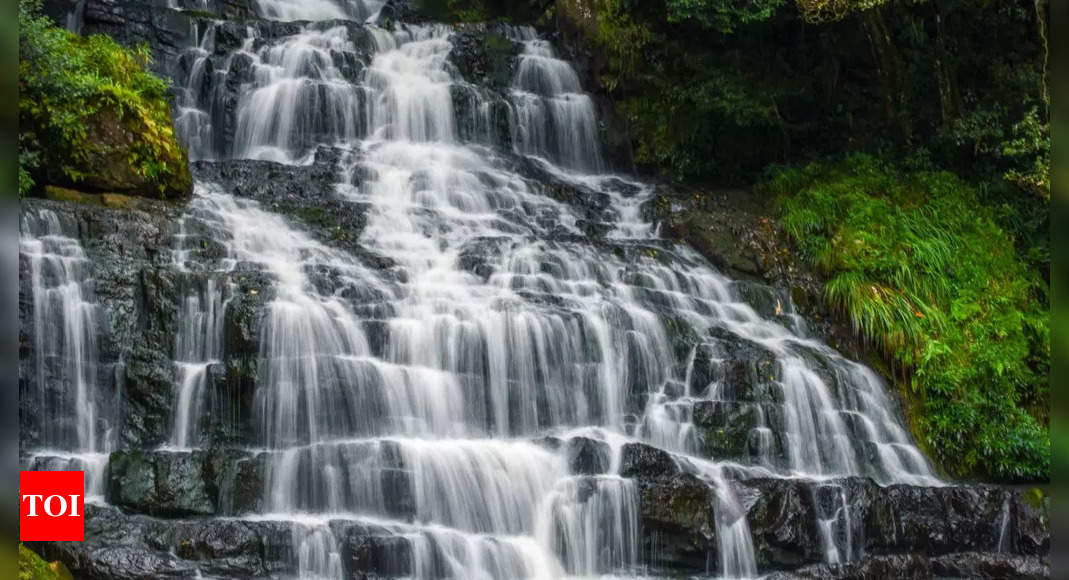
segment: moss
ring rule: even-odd
[[[215,20],[217,17],[212,13],[207,11],[197,10],[182,10],[183,14],[195,18],[210,20]]]
[[[447,22],[482,22],[490,19],[485,0],[417,0],[416,2],[421,12],[432,20]]]
[[[1046,495],[1042,489],[1035,487],[1022,491],[1022,496],[1033,508],[1038,509],[1042,508]]]
[[[46,562],[34,552],[20,543],[18,561],[18,580],[72,580],[73,576],[64,564],[60,562]]]
[[[489,33],[484,36],[483,42],[487,58],[488,68],[487,75],[491,83],[496,86],[506,87],[510,85],[513,75],[512,64],[518,52],[517,44],[498,34]]]
[[[168,84],[147,70],[152,58],[146,45],[130,51],[104,35],[82,37],[55,26],[48,18],[39,15],[40,0],[21,0],[19,10],[19,99],[20,193],[27,194],[46,184],[76,187],[81,190],[118,193],[168,199],[189,197],[193,190],[186,152],[177,141],[167,96]]]
[[[135,196],[111,193],[92,194],[58,186],[48,185],[43,188],[43,196],[50,200],[96,206],[119,210],[134,210],[153,211],[162,202],[158,202]]]

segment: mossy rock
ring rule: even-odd
[[[152,211],[160,206],[160,202],[140,197],[115,193],[89,193],[59,186],[48,185],[44,187],[43,193],[45,198],[55,201],[84,204],[118,210],[131,210]]]
[[[73,575],[62,562],[46,562],[37,554],[20,543],[18,559],[18,580],[73,580]]]
[[[77,183],[78,187],[94,191],[109,192],[150,198],[181,199],[191,196],[193,184],[187,153],[179,144],[171,126],[159,127],[161,116],[130,111],[121,114],[113,107],[103,106],[87,125],[90,144],[84,152],[84,160],[76,167],[82,174]],[[168,113],[166,120],[171,121]]]

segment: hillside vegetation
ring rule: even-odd
[[[167,97],[168,83],[145,70],[151,57],[147,46],[129,51],[104,34],[82,37],[55,26],[48,18],[40,15],[40,0],[19,0],[19,194],[32,194],[45,185],[70,186],[92,192],[122,193],[164,198],[188,197],[193,187],[186,153],[176,139]]]
[[[569,46],[629,133],[630,158],[616,161],[674,181],[691,198],[722,186],[753,186],[777,207],[779,224],[801,258],[825,277],[824,297],[885,359],[906,400],[914,434],[949,475],[1007,481],[1048,479],[1050,466],[1049,403],[1050,153],[1047,1],[913,0],[552,0],[509,3],[496,0],[420,0],[438,18],[454,21],[498,19],[537,24]]]

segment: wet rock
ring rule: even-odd
[[[469,272],[485,281],[494,273],[495,269],[493,263],[503,255],[507,241],[494,238],[480,238],[467,242],[460,251],[457,261],[458,268]]]
[[[543,194],[558,201],[569,205],[580,212],[583,219],[587,222],[594,224],[615,221],[615,216],[612,210],[612,198],[606,193],[571,182],[565,182],[555,175],[539,160],[527,158],[517,159],[514,169],[530,181],[530,185]]]
[[[571,473],[579,475],[595,475],[605,473],[609,469],[610,457],[610,450],[606,443],[585,437],[575,437],[568,440],[565,447],[565,453]]]
[[[98,400],[118,401],[124,406],[99,413],[99,432],[112,431],[119,440],[132,445],[152,445],[160,442],[163,418],[169,397],[169,366],[160,361],[173,350],[175,304],[173,283],[157,271],[170,260],[166,249],[174,229],[172,220],[179,210],[174,204],[142,200],[132,209],[96,203],[97,195],[90,203],[79,198],[66,200],[23,199],[20,209],[28,219],[43,212],[54,214],[65,236],[77,239],[87,258],[82,294],[96,306],[93,321],[97,364],[91,368]],[[37,422],[48,417],[36,392],[40,383],[38,373],[58,373],[61,360],[34,360],[34,324],[21,324],[20,329],[20,438],[25,448],[35,447],[41,432]],[[34,300],[30,283],[30,261],[20,256],[20,320],[33,321]],[[45,385],[60,390],[60,401],[64,392],[73,392],[61,380],[49,379]]]
[[[816,513],[813,506],[811,492],[803,485],[791,480],[773,479],[757,479],[741,482],[740,488],[747,507],[747,520],[753,540],[755,557],[759,569],[778,568],[792,568],[808,562],[821,561],[823,556],[823,548],[820,544],[817,528]]]
[[[293,533],[289,524],[281,522],[204,519],[182,520],[162,520],[140,515],[127,515],[114,508],[86,505],[85,542],[56,542],[33,544],[33,548],[48,558],[62,561],[76,577],[94,579],[120,579],[209,576],[249,578],[297,574],[296,551],[293,547]]]
[[[418,5],[413,0],[388,0],[381,9],[376,19],[376,24],[384,28],[393,30],[397,23],[419,23],[424,21],[425,19],[418,9]]]
[[[713,493],[708,484],[689,474],[679,476],[644,478],[637,480],[641,522],[641,553],[652,555],[649,562],[653,567],[702,573],[709,569],[715,569],[717,560],[716,524],[713,508]]]
[[[167,355],[151,346],[137,345],[127,358],[123,366],[124,373],[120,437],[125,444],[132,447],[153,447],[163,444],[168,437],[173,420],[173,409],[175,385],[173,363]]]
[[[855,551],[843,556],[917,554],[935,557],[962,552],[994,553],[999,551],[1004,509],[1015,493],[1005,488],[990,486],[919,487],[900,485],[881,487],[865,478],[848,478],[821,482],[781,479],[754,479],[738,482],[740,494],[747,509],[747,519],[754,542],[755,553],[759,567],[786,569],[823,561],[825,546],[817,530],[818,520],[834,520],[839,530],[837,548],[841,549],[847,533]],[[1005,538],[1021,537],[1022,530],[1033,524],[1038,526],[1032,531],[1042,538],[1046,524],[1033,521],[1027,524],[1018,517],[1005,519]],[[1014,546],[1005,541],[1001,548],[1009,554],[1032,555],[1035,545]]]
[[[510,123],[510,105],[505,95],[474,85],[455,84],[450,87],[458,136],[462,141],[484,144],[508,151],[512,148],[512,139]]]
[[[167,517],[178,517],[190,515],[235,515],[257,511],[263,506],[265,467],[262,457],[238,450],[197,451],[142,451],[132,450],[112,453],[109,463],[107,498],[110,503],[138,513]]]
[[[201,515],[212,515],[216,513],[216,505],[205,476],[207,454],[203,452],[159,452],[123,451],[113,453],[109,462],[109,476],[107,494],[109,502],[144,514],[168,516]]]
[[[778,424],[779,407],[773,404],[732,401],[697,401],[693,408],[693,425],[698,434],[703,455],[714,460],[744,460],[748,458],[771,459],[774,464],[781,464],[786,460],[781,433],[767,428],[769,424]],[[769,449],[762,449],[764,443]]]
[[[1012,510],[1014,516],[1013,527],[1016,533],[1012,534],[1012,547],[1019,553],[1029,555],[1050,554],[1050,496],[1037,488],[1014,491]]]
[[[812,579],[857,580],[866,580],[876,578],[893,578],[907,580],[928,580],[932,578],[932,568],[930,562],[921,555],[895,555],[893,556],[873,556],[860,561],[841,564],[818,564],[803,567],[791,573],[776,573],[768,576],[766,580],[808,580]]]
[[[336,186],[343,178],[339,168],[340,151],[322,146],[315,154],[315,161],[310,165],[287,165],[271,162],[240,159],[223,161],[199,161],[193,164],[193,171],[200,180],[221,185],[227,193],[259,202],[264,210],[282,214],[322,243],[339,248],[357,256],[366,266],[379,270],[395,267],[394,261],[384,256],[370,252],[360,244],[359,240],[366,224],[367,204],[346,199],[336,194]]]
[[[345,534],[341,547],[342,562],[347,572],[355,577],[412,577],[412,551],[411,542],[404,537],[393,535],[383,530],[377,533],[362,527],[353,527]]]
[[[624,477],[659,477],[668,476],[679,473],[679,467],[671,454],[661,449],[641,443],[628,443],[623,446],[621,452],[621,461],[620,474]]]
[[[873,553],[890,553],[921,552],[933,555],[962,551],[993,551],[997,549],[1000,532],[1000,514],[1009,492],[1001,488],[989,486],[953,486],[933,488],[896,485],[872,491],[872,506],[865,516],[865,540],[866,550]]]
[[[512,84],[518,55],[521,51],[520,45],[509,40],[495,27],[476,26],[469,25],[461,28],[450,38],[452,45],[448,58],[463,78],[470,83],[485,86],[501,92]]]
[[[713,384],[718,385],[717,398],[724,400],[743,401],[775,401],[779,393],[771,383],[775,380],[776,362],[775,355],[765,347],[744,338],[724,327],[714,326],[707,333],[709,341],[697,346],[690,376],[690,388],[693,393],[703,393]]]
[[[266,468],[266,456],[262,454],[252,454],[243,450],[223,449],[211,452],[207,460],[207,469],[208,489],[217,498],[216,503],[219,515],[236,516],[262,512],[265,494]]]
[[[736,281],[731,284],[731,288],[738,296],[744,302],[764,318],[773,320],[784,317],[793,312],[793,305],[790,300],[790,296],[784,289],[749,281]]]
[[[931,559],[931,567],[935,577],[986,579],[1038,580],[1051,578],[1050,562],[1035,556],[1018,556],[1002,554],[968,552],[944,555]]]

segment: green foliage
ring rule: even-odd
[[[665,3],[645,3],[634,0],[573,0],[563,4],[570,19],[577,22],[605,58],[607,66],[601,69],[601,82],[616,97],[617,111],[631,129],[635,161],[645,167],[656,168],[681,181],[704,177],[715,170],[725,181],[743,174],[742,167],[764,166],[751,161],[778,147],[782,133],[775,100],[781,90],[761,80],[763,69],[740,65],[739,59],[724,48],[721,36],[770,17],[785,0],[763,0],[740,2],[732,0],[671,0]]]
[[[996,206],[1008,201],[1021,225],[1046,210],[1044,192],[1049,192],[1049,94],[1046,71],[1046,17],[1040,3],[1006,3],[971,0],[888,2],[881,0],[667,0],[658,3],[635,0],[557,0],[558,11],[577,26],[600,56],[595,68],[629,126],[638,166],[686,181],[749,183],[770,162],[798,161],[851,151],[890,152],[902,157],[924,146],[934,162],[988,188],[981,200]],[[1016,233],[1019,240],[1038,239],[1040,229]],[[1035,200],[1008,200],[1012,193]]]
[[[68,580],[72,578],[71,574],[63,564],[57,562],[47,563],[37,554],[20,543],[18,550],[18,580]]]
[[[703,27],[716,29],[724,33],[731,33],[741,25],[768,20],[775,10],[785,4],[787,0],[745,0],[741,2],[737,0],[666,0],[667,20],[671,22],[691,22]]]
[[[923,412],[913,420],[919,436],[947,470],[958,476],[978,475],[1006,480],[1048,479],[1050,466],[1050,438],[1048,428],[1049,388],[1047,382],[1050,355],[1046,285],[1017,253],[1011,236],[999,226],[994,212],[980,203],[977,191],[950,173],[933,171],[903,172],[872,157],[855,153],[841,162],[778,170],[764,187],[780,199],[784,226],[805,259],[827,275],[825,290],[828,301],[848,315],[861,333],[903,369]]]
[[[447,22],[480,22],[490,20],[486,0],[418,0],[420,10],[431,19]]]
[[[1024,190],[1033,192],[1039,197],[1050,200],[1050,124],[1041,123],[1037,108],[1033,107],[1022,120],[1013,126],[1011,138],[1002,143],[1001,153],[1004,158],[1013,160],[1016,166],[1010,168],[1004,174],[1005,179]]]
[[[826,23],[841,20],[852,13],[870,9],[888,2],[888,0],[796,0],[798,8],[808,23]]]
[[[19,9],[19,97],[20,193],[26,193],[41,181],[42,170],[48,170],[70,182],[78,183],[91,171],[101,169],[88,166],[101,145],[92,131],[114,118],[130,140],[127,164],[144,180],[159,184],[161,193],[169,182],[188,177],[185,156],[176,140],[166,99],[167,83],[145,70],[152,58],[146,45],[133,50],[124,49],[105,35],[81,37],[58,27],[39,13],[40,0],[20,0]]]

